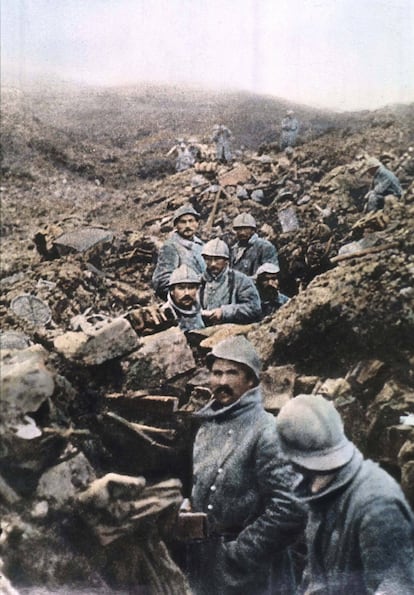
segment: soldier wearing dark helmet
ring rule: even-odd
[[[207,325],[226,323],[246,324],[258,321],[261,317],[260,299],[253,281],[241,272],[229,269],[229,249],[226,243],[218,238],[216,238],[206,243],[202,250],[202,254],[206,264],[206,270],[202,277],[200,292],[200,300],[203,310],[203,318]]]
[[[290,493],[297,476],[283,458],[280,448],[274,416],[264,410],[260,385],[260,358],[250,342],[244,336],[236,336],[216,344],[207,358],[210,376],[211,401],[196,414],[202,423],[195,440],[193,456],[193,486],[191,499],[193,511],[206,513],[210,538],[192,549],[193,576],[192,585],[195,594],[246,595],[262,595],[269,593],[294,593],[294,584],[288,548],[297,538],[304,526],[304,513]]]
[[[282,407],[277,419],[277,424],[283,450],[287,457],[304,478],[295,491],[296,495],[311,508],[306,532],[308,553],[302,593],[342,595],[394,594],[407,595],[414,593],[414,520],[412,512],[400,488],[393,478],[372,461],[364,459],[360,451],[346,438],[340,416],[333,404],[320,395],[299,395]]]
[[[259,267],[265,263],[272,263],[278,266],[278,258],[277,251],[274,245],[266,239],[259,237],[256,231],[257,226],[256,221],[252,215],[248,213],[241,213],[233,220],[233,227],[237,237],[236,243],[232,246],[231,253],[231,267],[251,277],[253,277]]]
[[[201,251],[203,243],[196,235],[198,228],[200,215],[189,203],[179,208],[174,214],[174,221],[175,230],[170,237],[164,244],[160,250],[158,257],[157,264],[152,277],[152,284],[157,295],[163,299],[167,298],[169,280],[172,272],[182,264],[188,264],[197,274],[202,274],[206,268],[205,263],[201,255]]]

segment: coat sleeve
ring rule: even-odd
[[[246,324],[258,321],[261,317],[261,304],[259,295],[253,281],[245,275],[240,273],[235,272],[235,282],[232,299],[234,303],[222,305],[223,319],[223,323],[231,323]]]
[[[171,274],[179,265],[180,260],[178,253],[173,244],[166,242],[160,250],[157,262],[157,264],[152,277],[152,285],[157,295],[163,299],[166,299],[168,291],[168,285]]]
[[[359,539],[364,575],[364,581],[370,592],[388,595],[395,593],[414,593],[414,527],[412,517],[409,517],[401,502],[396,499],[390,499],[385,502],[370,501],[369,506],[364,512],[360,527],[360,535]]]
[[[279,441],[276,428],[270,426],[259,432],[256,451],[256,459],[257,465],[256,472],[258,485],[263,499],[263,512],[239,534],[236,540],[224,544],[224,559],[229,564],[247,570],[256,568],[265,563],[278,552],[283,550],[298,539],[305,527],[307,516],[306,511],[293,494],[293,488],[298,478],[296,474],[280,452]]]

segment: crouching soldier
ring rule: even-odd
[[[363,459],[361,452],[345,436],[341,419],[333,404],[319,395],[299,395],[282,407],[277,419],[277,424],[282,447],[287,457],[303,476],[303,481],[297,486],[296,495],[311,507],[306,533],[308,554],[302,593],[342,595],[369,595],[408,595],[414,593],[414,520],[412,512],[399,486],[392,477],[372,461]]]
[[[163,307],[164,311],[168,310],[171,311],[179,326],[184,332],[205,327],[201,314],[201,306],[199,302],[198,295],[200,284],[200,276],[187,265],[182,265],[172,272],[169,282],[169,291],[167,297],[167,302]]]
[[[202,250],[202,255],[206,264],[206,270],[202,277],[200,292],[200,301],[203,309],[202,314],[206,324],[211,325],[225,323],[247,324],[260,320],[261,316],[260,298],[252,280],[244,274],[229,268],[229,249],[226,243],[220,239],[216,238],[205,244]]]
[[[256,287],[260,296],[262,312],[263,317],[270,315],[277,311],[281,306],[289,301],[289,298],[278,290],[279,284],[279,280],[278,278],[280,270],[279,266],[272,263],[265,263],[258,268],[255,277]]]
[[[295,592],[289,547],[302,532],[305,522],[303,510],[292,495],[292,487],[298,477],[284,459],[279,443],[275,417],[264,410],[260,385],[260,358],[249,341],[241,335],[219,342],[207,357],[207,365],[210,371],[210,385],[212,400],[196,414],[202,424],[196,436],[193,453],[193,485],[191,498],[193,511],[206,513],[210,538],[192,547],[190,554],[192,587],[196,595],[238,595],[291,594]]]
[[[386,168],[378,159],[372,157],[367,160],[365,170],[372,178],[370,189],[365,198],[366,202],[364,208],[364,212],[373,212],[384,208],[385,200],[385,196],[389,195],[393,195],[399,198],[402,196],[402,188],[400,182],[393,172]]]

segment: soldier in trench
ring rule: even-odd
[[[189,203],[176,210],[173,221],[175,229],[171,236],[160,249],[156,266],[152,278],[152,284],[157,296],[163,299],[167,298],[170,277],[174,270],[183,264],[187,264],[197,273],[202,274],[206,268],[205,262],[201,254],[203,243],[196,235],[198,229],[200,216],[198,212]]]
[[[301,593],[309,594],[362,595],[409,595],[414,593],[414,517],[399,485],[373,461],[363,459],[361,452],[345,436],[341,419],[333,404],[319,395],[298,395],[282,407],[277,419],[277,425],[282,447],[287,457],[304,479],[296,486],[295,493],[311,509],[306,530],[307,544],[307,560]]]
[[[193,485],[191,499],[193,511],[206,513],[210,537],[198,544],[193,544],[189,552],[189,572],[193,590],[196,595],[262,595],[269,593],[290,594],[295,592],[295,580],[289,547],[302,532],[305,521],[304,511],[292,496],[292,487],[298,477],[284,458],[280,449],[275,417],[264,410],[260,385],[261,360],[250,342],[244,336],[236,336],[218,343],[207,357],[210,374],[211,401],[195,415],[202,423],[195,439],[193,455]]]

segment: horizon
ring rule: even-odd
[[[208,5],[195,4],[190,0],[152,0],[150,5],[143,0],[67,0],[51,3],[47,0],[1,0],[2,58],[2,83],[11,77],[22,88],[37,75],[50,80],[57,77],[73,84],[85,84],[92,87],[119,88],[150,80],[155,84],[189,85],[221,92],[249,92],[315,108],[342,112],[378,109],[389,105],[414,102],[414,53],[411,48],[414,35],[414,3],[410,0],[377,0],[374,11],[369,1],[353,0],[279,0],[277,5],[271,0],[210,0]]]

